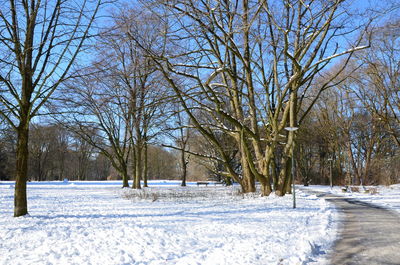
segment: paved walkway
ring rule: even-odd
[[[366,203],[351,199],[329,194],[320,194],[320,196],[335,204],[342,212],[344,216],[342,231],[334,246],[331,258],[331,264],[338,265],[346,264],[381,265],[400,265],[400,216],[391,211]]]

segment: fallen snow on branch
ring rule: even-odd
[[[188,187],[179,187],[179,182],[150,182],[151,187],[142,191],[134,191],[120,188],[120,182],[68,182],[28,183],[28,192],[30,217],[13,218],[13,182],[0,182],[0,220],[1,224],[0,237],[0,264],[256,264],[322,264],[336,235],[337,211],[324,200],[302,192],[297,192],[298,208],[292,209],[292,196],[278,197],[261,197],[256,194],[241,195],[237,187],[226,187],[210,184],[206,187],[197,187],[195,182]]]

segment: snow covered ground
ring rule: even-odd
[[[138,192],[127,189],[120,189],[120,182],[58,182],[28,183],[29,217],[13,218],[13,182],[0,182],[0,264],[214,264],[323,264],[328,251],[337,233],[337,211],[324,200],[301,191],[297,193],[297,209],[292,209],[292,196],[274,197],[241,196],[235,188],[218,186],[198,187],[194,185],[184,188],[178,186],[178,182],[152,182],[151,188]]]
[[[343,192],[342,187],[334,186],[332,190],[327,186],[320,186],[314,185],[307,187],[301,187],[301,189],[305,190],[309,189],[318,191],[327,192],[356,199],[360,201],[367,202],[375,205],[393,210],[400,214],[400,183],[395,185],[387,186],[376,186],[372,187],[366,186],[364,191],[363,187],[358,187],[359,192]],[[377,193],[376,194],[372,194],[365,192],[365,190],[370,190],[375,189]]]

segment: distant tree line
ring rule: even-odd
[[[83,140],[80,136],[73,133],[58,125],[41,125],[33,124],[30,133],[28,172],[28,181],[51,181],[55,180],[62,181],[65,179],[72,180],[117,180],[122,178],[117,171],[113,168],[109,159],[98,150]],[[179,161],[176,153],[168,151],[161,147],[150,145],[148,149],[149,155],[152,159],[148,162],[148,179],[179,179]],[[0,141],[0,180],[15,180],[15,133],[11,130],[2,130]]]

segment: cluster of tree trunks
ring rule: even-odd
[[[282,196],[290,191],[291,164],[297,132],[285,132],[285,127],[300,127],[323,91],[341,82],[340,75],[345,69],[350,58],[356,53],[368,47],[368,41],[365,37],[366,31],[362,31],[351,46],[344,46],[331,49],[331,45],[348,33],[345,29],[350,17],[343,13],[345,6],[344,1],[277,1],[250,2],[246,0],[240,1],[220,1],[202,2],[192,1],[166,2],[154,0],[146,6],[151,9],[156,3],[162,11],[158,15],[164,23],[157,35],[163,45],[157,45],[157,49],[147,44],[139,31],[127,31],[128,36],[138,44],[154,62],[169,84],[190,120],[192,124],[217,151],[213,158],[224,164],[224,170],[221,174],[239,183],[242,187],[243,192],[255,192],[255,181],[261,183],[263,195],[268,195],[273,191]],[[236,155],[241,167],[237,168],[232,167],[232,158],[218,139],[217,131],[230,136],[232,142],[236,147]],[[322,71],[337,57],[342,57],[343,63],[328,72]],[[283,150],[278,146],[284,141]],[[276,172],[277,163],[281,171]]]

